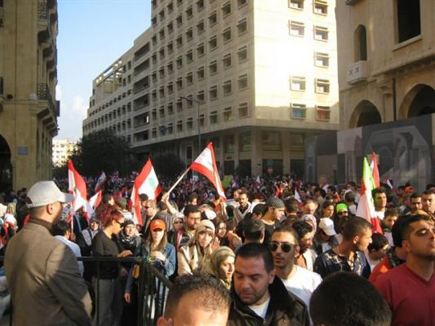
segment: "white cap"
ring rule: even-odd
[[[335,235],[337,234],[334,228],[334,225],[333,221],[329,218],[321,218],[319,224],[319,228],[320,228],[324,231],[326,235],[331,236]]]
[[[57,186],[53,181],[42,181],[36,183],[32,186],[28,192],[26,201],[27,207],[31,208],[44,206],[50,204],[57,202],[65,203],[70,202],[74,199],[72,195],[61,192]]]

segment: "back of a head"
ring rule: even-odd
[[[247,259],[252,258],[262,258],[264,263],[265,268],[268,273],[272,271],[274,268],[273,256],[269,249],[265,246],[261,244],[257,243],[249,243],[243,245],[237,249],[236,256],[236,262],[239,257]]]
[[[309,223],[305,221],[298,221],[294,223],[293,223],[291,227],[295,230],[298,235],[299,239],[303,238],[306,234],[311,232],[314,230],[312,225]]]
[[[299,207],[298,202],[295,198],[291,198],[285,201],[285,207],[287,212],[290,213],[297,213]]]
[[[385,326],[390,325],[392,316],[391,310],[383,297],[369,281],[362,277],[350,272],[338,272],[326,277],[313,293],[310,302],[310,314],[314,325],[339,326]]]
[[[387,245],[389,244],[388,240],[383,234],[377,233],[373,233],[371,238],[372,240],[372,241],[368,246],[368,251],[370,252],[373,250],[378,251],[383,248]]]
[[[259,241],[264,233],[265,231],[265,226],[263,222],[261,220],[257,219],[249,219],[243,223],[243,233],[246,239],[250,241]]]
[[[182,298],[188,294],[192,294],[193,302],[190,302],[190,307],[194,306],[209,311],[214,311],[217,313],[228,313],[230,302],[230,294],[217,278],[211,277],[207,274],[203,273],[194,273],[192,274],[186,274],[181,276],[176,279],[168,294],[164,316],[167,318],[173,318],[176,314],[178,308]],[[189,307],[181,307],[184,313],[188,311]]]
[[[372,227],[371,223],[364,219],[360,217],[353,217],[346,221],[343,227],[342,233],[344,241],[345,240],[350,240],[352,239],[356,236],[358,236],[362,234],[367,230],[372,228]]]
[[[355,202],[355,195],[353,191],[350,191],[346,192],[346,193],[344,197],[345,201],[350,202]]]
[[[113,194],[111,193],[104,193],[102,197],[102,202],[103,204],[107,204],[109,201],[113,199]]]
[[[52,227],[53,231],[53,235],[57,235],[64,236],[68,232],[66,231],[71,231],[71,229],[70,225],[67,221],[63,220],[59,220],[55,225],[54,223]]]
[[[255,206],[251,212],[257,216],[264,216],[262,215],[266,214],[268,208],[267,207],[265,204],[260,204],[262,203],[255,205]]]

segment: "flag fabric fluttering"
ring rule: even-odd
[[[376,153],[373,152],[371,156],[372,158],[371,164],[370,167],[372,171],[373,176],[374,184],[376,188],[380,187],[380,178],[378,166],[377,157]]]
[[[87,187],[85,182],[81,175],[78,173],[74,167],[72,160],[68,160],[68,173],[69,191],[74,197],[71,208],[71,213],[73,214],[79,209],[84,206],[86,207],[87,201]]]
[[[210,180],[210,182],[214,185],[217,190],[219,195],[222,200],[226,201],[226,197],[224,192],[219,174],[217,167],[213,147],[211,141],[208,145],[192,164],[191,163],[190,169],[199,173],[203,175]]]
[[[95,187],[95,192],[96,192],[100,191],[103,185],[107,179],[107,177],[104,171],[103,170],[97,181]]]
[[[133,212],[135,223],[143,225],[139,194],[147,194],[148,198],[152,200],[158,197],[162,190],[153,167],[152,164],[151,159],[148,159],[140,174],[136,178],[131,195],[132,205],[134,212]]]
[[[366,156],[363,162],[363,176],[361,184],[361,196],[357,208],[356,215],[365,219],[371,223],[373,231],[376,232],[383,233],[379,223],[376,213],[372,196],[372,190],[376,188],[375,183],[372,172],[372,170],[369,165]]]
[[[94,213],[96,208],[98,207],[101,202],[102,198],[102,192],[100,189],[94,196],[90,198],[86,205],[86,214],[88,219],[92,217],[93,213]]]

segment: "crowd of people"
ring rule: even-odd
[[[80,209],[71,217],[67,210],[72,198],[51,181],[38,182],[27,191],[11,192],[0,198],[1,244],[5,257],[3,274],[9,286],[5,291],[12,293],[14,319],[17,325],[29,325],[35,320],[45,320],[40,325],[134,325],[137,317],[139,267],[133,263],[102,262],[97,269],[93,263],[77,261],[76,257],[85,256],[122,258],[141,256],[174,283],[166,300],[164,315],[157,320],[158,325],[426,325],[433,325],[435,313],[435,185],[429,184],[421,194],[408,185],[392,189],[386,185],[373,190],[372,194],[379,231],[366,219],[356,215],[361,191],[353,181],[341,186],[294,182],[291,178],[234,178],[226,190],[227,200],[222,199],[208,182],[188,179],[171,193],[165,193],[156,200],[140,194],[142,225],[138,224],[129,203],[130,191],[121,184],[116,189],[106,186],[102,201],[91,217]],[[98,304],[99,318],[91,317],[91,295]],[[0,297],[0,314],[10,304]],[[164,182],[163,189],[169,188],[171,182]]]

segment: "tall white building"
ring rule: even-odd
[[[77,150],[77,142],[68,140],[69,139],[53,139],[52,158],[53,165],[57,167],[63,166],[68,160],[71,155]]]
[[[198,155],[199,133],[201,138],[201,151],[209,141],[213,142],[218,166],[226,175],[237,169],[240,174],[255,175],[269,171],[280,174],[296,171],[300,176],[303,172],[304,141],[307,136],[338,128],[339,124],[335,14],[335,1],[329,0],[231,0],[227,1],[207,0],[152,0],[152,27],[137,39],[133,48],[126,53],[133,53],[133,60],[122,60],[121,81],[127,77],[127,84],[120,86],[120,93],[126,93],[125,101],[131,104],[131,116],[127,106],[125,135],[118,112],[113,118],[113,107],[123,107],[113,103],[114,91],[102,99],[93,96],[83,130],[85,134],[104,128],[110,128],[130,140],[132,148],[141,156],[153,156],[169,152],[177,153],[187,164]],[[132,61],[131,86],[128,82],[128,61]]]

